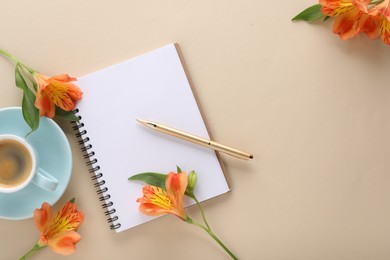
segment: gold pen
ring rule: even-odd
[[[208,139],[191,134],[171,127],[150,121],[141,119],[135,119],[140,123],[145,126],[172,136],[189,141],[193,143],[197,144],[214,149],[214,150],[222,152],[241,159],[249,160],[253,159],[253,155],[218,143]]]

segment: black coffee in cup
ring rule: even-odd
[[[33,163],[31,155],[28,149],[24,145],[20,143],[16,140],[10,139],[4,139],[0,141],[0,186],[7,187],[12,187],[17,186],[25,182],[28,177],[32,174],[32,165]]]

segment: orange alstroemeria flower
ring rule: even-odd
[[[371,0],[320,0],[320,4],[322,5],[322,14],[329,16],[336,17],[333,27],[333,32],[339,35],[341,39],[345,40],[351,38],[352,38],[361,32],[365,32],[369,38],[374,39],[379,36],[379,32],[378,19],[368,13],[368,6]]]
[[[188,216],[185,212],[183,205],[183,198],[187,185],[188,181],[187,176],[185,172],[178,173],[170,172],[166,178],[166,191],[158,187],[154,186],[145,186],[143,189],[143,196],[136,201],[140,203],[139,209],[143,214],[154,216],[165,214],[167,213],[176,215],[183,220],[187,220]]]
[[[369,10],[369,14],[376,18],[378,20],[379,30],[382,39],[386,44],[390,44],[390,0],[385,0],[379,4],[375,6],[371,9]]]
[[[170,172],[166,176],[156,173],[144,173],[132,176],[128,180],[143,180],[147,183],[157,184],[159,186],[154,186],[150,185],[143,188],[143,197],[137,199],[137,202],[141,203],[138,209],[144,214],[154,216],[168,213],[169,214],[174,214],[182,220],[188,223],[196,226],[204,230],[234,259],[238,259],[236,255],[214,234],[206,220],[203,208],[195,196],[194,189],[197,182],[197,175],[195,171],[191,171],[188,176],[185,172],[181,172],[181,168],[177,167],[179,173]],[[204,224],[199,223],[188,216],[185,211],[183,205],[183,198],[185,194],[195,201],[201,211],[201,213]],[[165,186],[166,190],[162,189],[162,182],[165,177]]]
[[[47,203],[45,201],[40,209],[36,209],[34,212],[34,221],[36,226],[40,232],[40,238],[37,244],[41,247],[48,246],[55,252],[64,255],[72,254],[76,249],[74,245],[80,241],[81,237],[76,231],[82,223],[84,219],[84,214],[77,210],[76,203],[68,202],[59,210],[57,214],[53,217],[52,207]]]
[[[51,77],[46,76],[35,72],[34,76],[38,86],[37,94],[36,98],[35,105],[40,111],[40,116],[46,116],[52,119],[55,115],[55,107],[57,106],[66,111],[72,111],[76,106],[76,101],[82,99],[82,93],[78,86],[70,82],[76,81],[76,78],[69,77],[67,74],[63,74]]]

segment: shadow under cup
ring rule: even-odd
[[[57,179],[39,167],[39,162],[37,154],[32,146],[24,139],[18,136],[9,134],[0,135],[0,192],[7,193],[11,193],[16,192],[26,187],[31,182],[43,189],[50,191],[54,191],[57,187],[59,183]]]

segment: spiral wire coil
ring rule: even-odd
[[[89,137],[87,137],[87,130],[85,129],[85,125],[81,120],[82,118],[79,114],[79,109],[76,109],[72,112],[78,117],[79,121],[72,121],[73,126],[72,128],[75,132],[76,137],[83,153],[83,156],[89,169],[89,173],[94,175],[90,177],[94,183],[94,187],[97,188],[97,193],[99,197],[99,201],[103,202],[102,207],[105,211],[105,215],[107,216],[107,220],[112,230],[120,228],[121,224],[118,222],[119,218],[115,215],[116,211],[113,207],[114,203],[110,200],[111,196],[108,192],[108,188],[105,186],[104,174],[100,171],[100,167],[98,164],[98,160],[95,156],[95,152],[93,150],[93,146]]]

